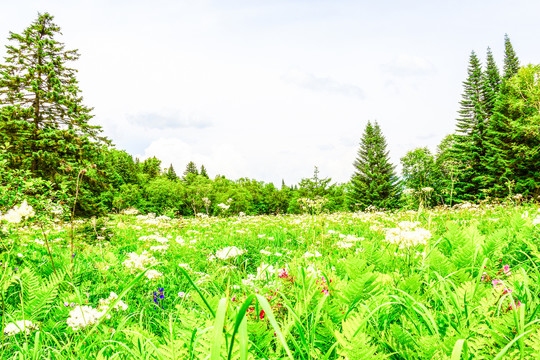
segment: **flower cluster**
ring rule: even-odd
[[[160,303],[160,300],[163,300],[165,297],[164,292],[164,288],[159,287],[157,293],[155,290],[153,293],[153,302],[159,307],[163,309],[163,307]]]
[[[481,277],[481,281],[487,283],[491,283],[492,287],[496,292],[500,293],[500,297],[506,295],[510,294],[514,291],[506,285],[504,281],[498,277],[504,276],[509,277],[512,273],[509,265],[504,265],[495,275],[493,279],[487,272],[483,273]],[[506,311],[512,310],[514,305],[518,308],[522,305],[519,299],[514,297],[515,301],[511,301],[511,302],[507,308]],[[501,258],[498,262],[502,262]]]
[[[288,269],[285,267],[278,270],[278,277],[284,279],[288,279],[289,277]]]
[[[103,317],[110,319],[111,317],[109,310],[114,303],[112,310],[118,311],[120,310],[125,311],[129,306],[121,300],[118,300],[118,295],[112,291],[107,299],[99,299],[99,305],[97,309],[90,306],[82,306],[72,303],[69,306],[73,307],[75,304],[75,308],[69,312],[69,316],[67,320],[67,325],[71,327],[73,331],[77,331],[90,325],[97,323]],[[67,301],[64,305],[68,304]]]
[[[162,273],[156,270],[152,269],[151,269],[147,271],[145,275],[148,279],[149,280],[155,280],[160,278],[164,275]]]
[[[8,323],[4,329],[4,333],[6,336],[10,336],[23,332],[27,335],[28,335],[33,331],[39,329],[38,325],[29,320],[20,320],[13,323]]]
[[[137,208],[130,207],[130,208],[122,210],[121,213],[127,215],[137,215],[139,214],[139,210],[135,209]]]
[[[153,265],[157,260],[146,251],[143,251],[141,256],[134,252],[127,254],[128,258],[122,263],[126,268],[130,269],[131,273],[135,273],[135,270],[139,270],[144,271],[147,265]]]
[[[302,209],[303,210],[312,214],[320,214],[324,206],[328,201],[328,199],[318,196],[314,199],[306,198],[299,198],[298,201],[299,204]]]
[[[67,325],[71,327],[73,331],[77,331],[90,325],[97,323],[105,314],[106,310],[102,311],[95,309],[90,306],[78,306],[69,312],[69,317],[67,320]]]
[[[419,245],[426,245],[428,240],[432,235],[430,231],[426,229],[417,227],[420,224],[416,222],[403,221],[398,224],[398,227],[394,228],[386,229],[386,233],[385,240],[390,243],[398,245],[400,249],[412,247]]]
[[[118,299],[118,295],[114,292],[110,292],[109,298],[105,299],[100,299],[99,302],[99,309],[104,310],[108,310],[112,303],[116,303],[112,309],[117,311],[120,309],[124,311],[128,309],[128,305],[121,300],[116,300]]]
[[[304,258],[318,257],[321,257],[322,256],[319,252],[315,250],[315,251],[316,252],[312,253],[308,251],[304,254]]]
[[[326,279],[323,275],[321,278],[321,279],[316,281],[316,282],[319,286],[321,289],[321,293],[325,294],[323,295],[328,295],[330,294],[329,287],[329,283],[333,282],[331,278],[328,283]]]
[[[231,247],[226,247],[220,250],[216,251],[215,257],[216,257],[222,260],[225,260],[239,256],[245,253],[247,251],[238,248],[235,246],[229,246]]]
[[[25,199],[19,206],[15,206],[2,216],[0,216],[0,220],[4,220],[10,223],[19,223],[24,220],[33,217],[35,213],[32,206],[28,205],[27,201]]]

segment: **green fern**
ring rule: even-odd
[[[435,272],[444,277],[456,271],[455,265],[449,260],[447,256],[443,254],[440,250],[435,248],[429,254],[427,258],[427,264],[432,271]]]
[[[481,234],[475,226],[471,225],[458,234],[460,236],[455,236],[456,233],[452,233],[455,237],[446,239],[453,243],[452,250],[451,261],[457,268],[466,269],[470,269],[479,259],[483,259],[483,247],[485,236]]]
[[[336,331],[335,336],[339,345],[337,349],[338,354],[350,360],[377,359],[382,359],[386,357],[380,354],[377,347],[372,343],[372,339],[363,331],[365,328],[365,320],[363,316],[358,313],[355,313],[350,315],[347,319],[342,322],[342,332]]]

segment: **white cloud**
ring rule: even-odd
[[[362,99],[366,98],[362,88],[353,84],[341,82],[329,77],[320,77],[307,73],[296,70],[292,70],[283,75],[283,80],[288,83],[291,83],[296,85],[313,91],[331,93],[355,97]]]
[[[172,129],[177,128],[204,128],[211,127],[212,125],[211,121],[192,115],[169,114],[171,115],[156,113],[137,113],[139,114],[128,115],[127,118],[128,122],[134,125],[140,126],[144,128]]]
[[[435,67],[431,62],[426,59],[421,57],[404,54],[399,54],[393,58],[390,62],[381,65],[382,70],[396,76],[426,76],[431,74],[435,71]]]

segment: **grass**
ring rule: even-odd
[[[540,275],[539,266],[540,210],[537,205],[472,207],[450,210],[430,210],[389,213],[346,213],[293,216],[222,217],[179,219],[113,214],[97,222],[104,226],[87,231],[92,220],[76,222],[72,256],[70,225],[59,223],[42,228],[39,224],[5,225],[1,237],[8,250],[0,254],[3,269],[0,281],[3,326],[19,320],[31,320],[40,330],[3,335],[0,359],[40,358],[63,359],[87,358],[110,359],[411,359],[534,359],[540,357]],[[74,332],[65,321],[80,304],[103,310],[102,317]],[[142,254],[145,250],[151,259],[136,269],[124,265],[131,253]],[[227,259],[215,258],[216,252],[231,245],[245,252]],[[98,300],[107,298],[113,292],[119,295],[105,311]],[[388,228],[399,230],[399,241],[410,236],[409,242],[391,242]],[[129,305],[126,311],[113,309],[122,301]]]

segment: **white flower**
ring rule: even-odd
[[[272,278],[276,272],[276,270],[273,266],[268,264],[262,263],[257,269],[257,270],[256,280],[265,280],[269,278]]]
[[[139,211],[137,209],[133,208],[127,208],[129,209],[125,209],[120,212],[127,215],[135,215],[139,214]]]
[[[352,243],[351,243],[344,241],[340,241],[336,243],[336,246],[338,246],[342,248],[349,248],[355,245]]]
[[[67,320],[67,325],[71,327],[73,331],[77,331],[89,325],[97,323],[105,313],[105,311],[99,311],[89,306],[78,306],[69,312],[69,317]]]
[[[142,251],[144,252],[140,255],[134,252],[128,254],[128,258],[122,264],[128,268],[133,274],[137,270],[145,271],[147,265],[155,264],[156,259],[150,255],[147,251]]]
[[[317,251],[314,252],[316,253],[312,253],[308,251],[304,254],[304,258],[319,257],[323,256]]]
[[[392,244],[397,244],[400,249],[417,246],[418,245],[426,245],[428,240],[432,235],[430,231],[422,228],[416,228],[420,223],[404,221],[399,223],[397,228],[386,229],[386,233],[385,240]]]
[[[161,278],[163,274],[157,270],[151,269],[147,271],[145,275],[149,280],[153,280]]]
[[[217,205],[222,211],[227,211],[230,207],[230,205],[227,205],[223,203],[221,203]]]
[[[185,298],[189,295],[188,294],[182,291],[178,293],[178,296],[181,298]]]
[[[112,291],[107,299],[100,299],[99,302],[99,309],[102,311],[107,311],[111,303],[113,303],[118,299],[118,295]],[[124,311],[128,309],[128,305],[123,302],[122,300],[118,300],[116,304],[112,309],[117,311],[120,309]]]
[[[247,251],[237,248],[236,246],[232,246],[230,247],[226,247],[220,250],[216,251],[215,257],[224,260],[236,257],[241,255],[245,253]]]
[[[11,336],[19,333],[20,332],[25,332],[26,335],[30,335],[31,331],[39,329],[37,324],[32,323],[32,321],[28,320],[20,320],[13,323],[8,323],[4,329],[4,334],[7,336]]]
[[[17,256],[20,258],[24,258],[25,257],[22,253],[18,253]]]
[[[154,251],[164,253],[169,247],[168,245],[161,245],[157,246],[154,246],[150,247],[150,251]]]
[[[4,215],[0,218],[10,223],[20,223],[22,220],[22,218],[18,212],[11,209]]]
[[[256,276],[252,274],[248,274],[246,279],[242,279],[242,284],[246,286],[252,286],[254,285],[253,280],[255,280]]]
[[[260,253],[264,255],[269,255],[273,254],[269,251],[263,249],[259,251],[261,252]]]

